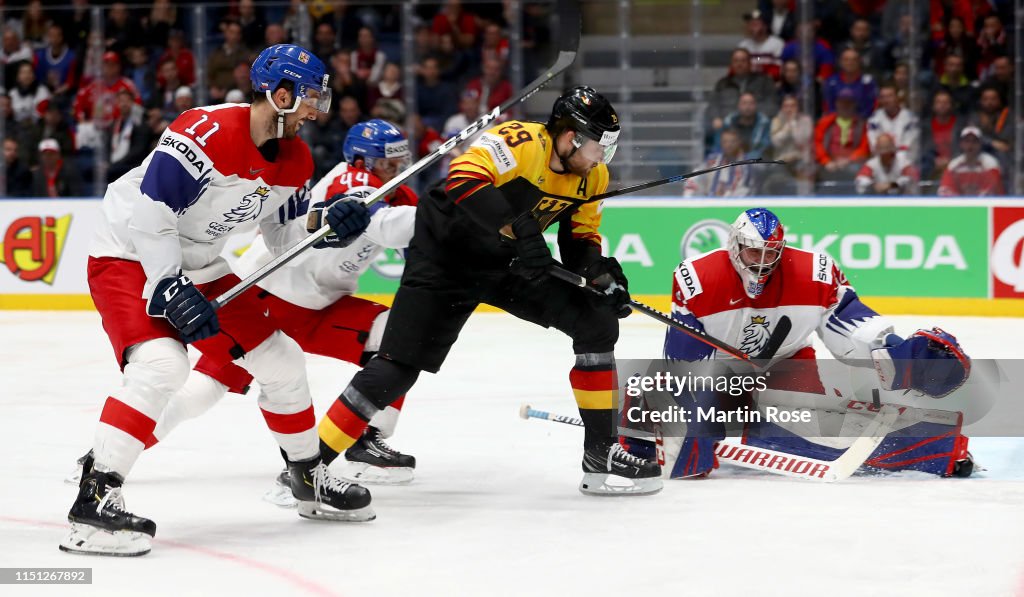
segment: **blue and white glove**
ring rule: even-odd
[[[157,284],[147,307],[147,314],[156,317],[165,317],[172,326],[178,331],[182,341],[187,344],[208,338],[219,332],[219,324],[211,302],[196,288],[187,276],[181,275],[162,279]]]
[[[370,222],[371,211],[359,200],[338,193],[325,201],[312,205],[307,220],[307,230],[312,233],[320,229],[325,221],[333,231],[315,244],[313,248],[343,248],[355,241],[366,229]]]
[[[919,330],[905,340],[894,334],[888,334],[883,347],[872,350],[872,358],[883,388],[889,390],[914,389],[934,398],[940,398],[950,394],[965,383],[970,373],[971,361],[954,336],[938,328],[930,330]]]

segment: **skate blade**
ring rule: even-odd
[[[113,532],[79,523],[71,523],[72,529],[68,536],[60,543],[59,549],[64,552],[87,555],[94,555],[120,557],[135,557],[145,555],[151,551],[150,536],[144,533],[128,531],[119,531]]]
[[[359,484],[374,485],[406,485],[412,482],[414,477],[414,469],[407,467],[379,467],[365,463],[353,462],[347,462],[341,474],[345,480]]]
[[[605,473],[585,473],[578,489],[586,495],[601,496],[652,495],[661,491],[664,483],[660,477],[633,479]]]
[[[294,496],[290,487],[287,488],[276,484],[273,488],[264,493],[262,497],[263,500],[276,506],[289,509],[297,507],[298,501]]]
[[[374,520],[376,516],[371,506],[349,510],[339,510],[321,503],[303,501],[299,501],[297,507],[299,516],[305,518],[313,520],[339,521],[344,522],[365,522]]]

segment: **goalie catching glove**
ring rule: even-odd
[[[628,290],[628,282],[619,263],[615,258],[607,257],[602,257],[585,268],[583,274],[590,286],[599,290],[602,294],[588,293],[592,300],[603,307],[610,308],[620,319],[627,317],[632,311],[629,306],[631,299]]]
[[[318,231],[325,223],[331,227],[332,232],[312,246],[317,249],[330,248],[343,248],[355,241],[366,229],[370,222],[371,212],[360,200],[341,194],[337,194],[323,202],[319,202],[313,205],[307,217],[307,231],[312,233]]]
[[[970,357],[965,353],[954,336],[938,328],[930,330],[919,330],[905,340],[894,334],[887,335],[884,347],[872,350],[872,358],[883,388],[889,390],[914,389],[934,398],[941,398],[953,392],[965,383],[970,373],[971,363]]]

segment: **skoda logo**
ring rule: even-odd
[[[706,219],[691,225],[683,235],[680,247],[681,259],[685,260],[713,250],[725,247],[730,231],[729,225],[718,219]]]

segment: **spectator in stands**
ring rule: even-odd
[[[501,27],[496,23],[488,23],[483,29],[481,48],[481,52],[479,61],[481,64],[488,59],[496,59],[500,61],[504,64],[507,64],[509,51],[509,40],[503,35]]]
[[[249,91],[243,91],[239,89],[231,89],[225,97],[225,103],[251,103],[251,100],[248,95]]]
[[[10,97],[6,92],[0,92],[0,119],[2,119],[4,123],[4,130],[9,131],[16,130],[17,124],[14,119],[13,110]]]
[[[175,89],[173,105],[173,118],[170,118],[171,121],[185,111],[195,107],[195,103],[193,93],[190,87],[182,85]]]
[[[379,99],[402,98],[402,93],[401,70],[398,64],[390,62],[385,65],[381,79],[376,85],[370,87],[367,93],[367,104],[371,112]]]
[[[44,11],[40,0],[30,0],[27,4],[21,18],[21,35],[29,44],[38,47],[42,45],[50,19]]]
[[[135,86],[143,105],[148,105],[152,102],[157,89],[157,74],[150,64],[148,50],[144,45],[127,49],[126,56],[129,65],[124,74]]]
[[[983,78],[989,75],[992,63],[998,58],[1009,55],[1009,45],[1007,33],[999,16],[994,14],[985,17],[983,26],[978,36],[978,45],[979,51],[978,56],[977,71],[968,71],[972,77]]]
[[[927,111],[918,109],[921,105],[921,99],[922,93],[917,94],[918,97],[915,106],[910,106],[910,85],[909,66],[904,63],[897,63],[893,70],[892,76],[888,82],[896,89],[897,96],[901,104],[916,113],[926,112]]]
[[[78,146],[96,147],[99,139],[93,135],[100,129],[106,129],[113,120],[118,117],[116,94],[122,89],[130,89],[136,98],[138,94],[132,81],[121,75],[121,62],[118,53],[110,51],[103,53],[100,79],[92,81],[86,86],[81,88],[75,98],[73,112],[77,127],[78,136],[87,138],[79,142]],[[93,129],[86,133],[82,128]]]
[[[478,32],[476,17],[471,13],[464,11],[460,0],[446,0],[443,7],[433,19],[431,29],[434,36],[451,35],[456,48],[463,49],[469,49],[475,45]]]
[[[958,18],[964,25],[969,36],[974,37],[975,31],[975,23],[971,0],[930,0],[928,13],[929,19],[929,27],[932,39],[938,41],[943,38],[947,28],[947,24],[954,18]]]
[[[745,154],[750,158],[762,158],[770,148],[771,144],[770,132],[771,126],[770,118],[758,111],[757,99],[753,94],[748,92],[740,95],[736,111],[728,115],[724,120],[724,129],[732,129],[739,135]],[[720,140],[717,148],[720,149]]]
[[[871,75],[863,73],[859,54],[854,49],[846,49],[841,53],[839,62],[840,70],[825,83],[824,92],[825,111],[830,112],[835,110],[836,99],[841,91],[847,90],[851,91],[856,100],[858,114],[866,119],[871,115],[875,108],[877,96],[877,84]]]
[[[952,97],[947,91],[939,90],[932,99],[931,116],[927,120],[922,128],[921,149],[922,173],[927,180],[938,181],[953,158],[955,151],[955,145],[963,126],[961,119],[955,111]]]
[[[23,42],[19,33],[15,28],[8,26],[4,28],[2,38],[2,49],[0,49],[0,64],[4,69],[4,81],[13,81],[16,79],[17,69],[20,63],[26,61],[30,63],[33,61],[33,53],[31,48],[27,43]]]
[[[820,83],[812,77],[803,75],[800,63],[794,60],[783,62],[782,73],[782,78],[778,85],[778,95],[780,103],[783,97],[790,95],[794,96],[802,110],[806,104],[808,94],[810,94],[810,104],[814,116],[820,115],[822,110],[822,96]]]
[[[377,48],[376,38],[371,30],[367,27],[362,27],[359,31],[356,51],[351,54],[351,67],[355,75],[370,85],[376,84],[379,80],[387,60],[385,54]]]
[[[147,40],[143,39],[143,30],[140,22],[130,12],[125,3],[115,1],[107,12],[107,18],[104,30],[106,51],[111,51],[121,54],[129,47],[143,45]]]
[[[173,31],[180,28],[177,9],[169,0],[154,0],[149,13],[143,20],[143,28],[146,42],[153,47],[166,47],[169,43],[170,37]]]
[[[823,167],[820,171],[821,180],[835,182],[852,182],[860,168],[870,155],[865,121],[857,112],[858,99],[852,89],[844,89],[839,92],[836,102],[836,111],[828,114],[820,119],[815,130],[815,151],[816,161]]]
[[[479,117],[481,113],[479,93],[474,90],[465,90],[461,95],[459,101],[459,112],[448,118],[440,132],[445,139],[451,138],[466,128]]]
[[[444,122],[454,111],[457,105],[457,93],[453,85],[441,79],[437,59],[429,56],[420,66],[420,79],[416,88],[416,105],[419,113],[430,127],[441,127]]]
[[[887,133],[881,133],[875,143],[874,156],[863,165],[855,180],[857,193],[863,195],[916,195],[918,176],[912,162],[903,151],[897,151],[897,145],[892,136]]]
[[[972,73],[977,72],[978,49],[974,38],[967,35],[964,22],[958,16],[950,19],[946,33],[941,39],[930,44],[926,56],[929,60],[934,76],[940,77],[944,74],[946,57],[950,55],[960,56],[963,60],[965,72]]]
[[[117,96],[120,116],[114,122],[111,128],[109,155],[110,165],[107,172],[107,181],[113,181],[137,166],[145,159],[156,139],[145,123],[145,110],[137,104],[130,91],[121,89]]]
[[[316,179],[322,178],[331,169],[343,159],[342,149],[348,128],[342,122],[341,118],[331,111],[327,113],[320,112],[312,123],[306,125],[309,135],[309,143],[314,160],[315,170],[314,175]],[[354,102],[354,98],[344,96],[341,101]],[[358,115],[358,102],[355,109]]]
[[[431,55],[437,59],[442,80],[450,82],[458,86],[463,80],[464,75],[471,70],[471,53],[457,50],[451,35],[445,34],[437,38],[438,43],[436,52]]]
[[[975,101],[977,89],[975,84],[964,74],[964,62],[962,57],[955,55],[948,55],[945,60],[944,74],[939,78],[931,91],[932,95],[940,89],[947,91],[954,100],[954,109],[962,115],[966,115]]]
[[[482,65],[482,71],[480,76],[469,81],[464,89],[477,91],[480,95],[481,110],[491,110],[511,97],[513,92],[511,85],[504,74],[505,66],[499,59],[488,59]],[[455,106],[456,102],[452,101],[450,105]],[[434,124],[427,122],[431,127]],[[449,110],[448,115],[453,112]]]
[[[343,49],[336,51],[331,60],[333,72],[329,79],[329,84],[332,88],[332,95],[336,98],[351,96],[357,100],[361,109],[366,110],[368,91],[366,83],[357,77],[352,70],[351,51]]]
[[[885,84],[879,89],[878,102],[878,108],[868,120],[868,135],[870,148],[873,153],[877,153],[876,143],[882,134],[888,134],[894,141],[898,150],[906,153],[911,162],[916,162],[919,148],[918,143],[920,130],[917,116],[901,105],[895,86],[891,84]]]
[[[990,75],[984,80],[983,85],[996,88],[999,92],[1002,98],[1010,98],[1014,96],[1014,70],[1010,58],[1006,56],[995,58],[990,69]]]
[[[48,87],[54,95],[70,96],[76,83],[77,55],[65,42],[64,31],[60,25],[54,24],[49,27],[47,35],[47,45],[35,51],[35,75],[37,80]]]
[[[36,80],[35,71],[31,63],[23,61],[18,69],[16,79],[8,93],[10,97],[15,121],[22,125],[37,121],[41,117],[40,104],[50,98],[50,93],[46,86],[41,84]]]
[[[860,58],[862,71],[877,81],[881,78],[885,70],[885,52],[883,46],[873,39],[870,21],[864,18],[855,19],[850,28],[850,38],[841,46],[840,50],[851,49],[856,51]]]
[[[382,98],[375,105],[370,117],[381,119],[400,125],[406,122],[407,111],[404,102],[396,98]]]
[[[756,10],[743,15],[746,27],[746,37],[739,42],[738,47],[748,51],[751,59],[751,71],[764,73],[777,82],[781,77],[781,58],[784,42],[779,38],[770,34],[769,28],[760,11]]]
[[[214,104],[222,101],[227,91],[233,88],[233,71],[238,62],[248,62],[245,49],[242,43],[242,29],[237,20],[227,19],[221,22],[220,28],[224,36],[224,43],[211,52],[207,61],[207,83],[211,100]]]
[[[794,39],[785,45],[781,58],[783,62],[791,60],[799,61],[801,57],[801,48],[804,43],[813,44],[813,58],[815,66],[815,78],[823,83],[834,73],[834,56],[828,43],[816,35],[816,23],[810,22],[801,24],[797,27],[798,39]]]
[[[964,128],[960,135],[960,143],[961,155],[952,160],[943,174],[938,193],[943,196],[963,196],[970,197],[1005,195],[1000,166],[995,157],[982,151],[981,131],[974,127],[969,126]]]
[[[357,100],[351,96],[347,96],[342,98],[339,104],[339,117],[344,129],[345,134],[352,126],[366,119],[365,118]]]
[[[738,166],[687,179],[684,188],[684,197],[743,197],[750,196],[754,190],[754,182],[750,166]],[[721,152],[711,155],[703,165],[702,169],[711,168],[745,159],[740,136],[736,131],[728,128],[721,132]]]
[[[921,57],[919,47],[923,42],[920,36],[916,36],[919,41],[911,45],[911,39],[915,37],[914,32],[914,19],[912,15],[905,13],[900,15],[897,21],[898,25],[894,34],[886,36],[884,55],[885,59],[885,70],[890,71],[895,69],[897,64],[920,63]],[[892,2],[891,5],[902,4],[897,2]]]
[[[319,57],[326,65],[337,49],[337,36],[333,24],[329,22],[323,22],[316,26],[314,38],[313,53]]]
[[[977,110],[971,114],[968,120],[969,126],[977,127],[981,132],[981,138],[984,149],[999,160],[1003,173],[1008,173],[1012,167],[1013,150],[1015,137],[1015,119],[1011,110],[1005,105],[997,89],[993,87],[984,87],[981,92]]]
[[[276,23],[268,23],[264,30],[264,46],[267,47],[288,42],[288,37],[287,32],[283,25]]]
[[[804,170],[800,165],[804,165],[811,154],[810,150],[814,126],[810,117],[802,112],[797,97],[790,95],[783,98],[779,113],[772,120],[771,125],[772,157],[786,162],[793,176]]]
[[[18,141],[12,137],[4,137],[3,142],[3,153],[5,164],[4,174],[6,185],[6,196],[15,197],[26,197],[32,194],[32,173],[27,164],[20,156]]]
[[[24,161],[32,167],[36,166],[39,155],[36,149],[43,139],[55,139],[58,143],[62,156],[66,159],[72,158],[76,148],[75,137],[63,111],[51,101],[47,106],[41,120],[27,127],[20,127],[20,135]]]
[[[251,51],[262,50],[265,39],[265,31],[267,24],[263,14],[263,8],[256,6],[254,0],[240,0],[238,4],[238,17],[239,23],[242,28],[242,40],[244,45]]]
[[[353,5],[347,0],[335,0],[326,6],[331,12],[319,18],[317,22],[330,22],[337,33],[342,47],[352,44],[358,37],[359,29],[365,25],[359,13],[364,9],[357,5]]]
[[[787,42],[795,37],[796,31],[797,16],[793,9],[791,0],[760,0],[759,8],[765,21],[769,26],[769,30],[771,34],[778,37]]]
[[[716,133],[723,128],[724,117],[737,108],[740,94],[748,92],[754,94],[758,105],[765,114],[774,115],[777,110],[775,87],[770,77],[761,73],[753,73],[749,50],[738,48],[732,52],[729,72],[716,83],[708,112],[712,130]]]
[[[61,154],[59,143],[54,139],[48,138],[41,141],[38,146],[39,158],[39,165],[33,174],[32,195],[38,197],[73,197],[82,196],[84,188],[77,169],[71,165],[66,164]]]
[[[186,47],[184,33],[180,30],[169,31],[167,49],[159,58],[157,63],[161,64],[169,60],[174,61],[177,66],[177,71],[181,84],[190,86],[195,83],[195,59],[193,53]]]
[[[150,103],[148,105],[152,107],[158,107],[169,115],[173,111],[174,95],[177,89],[183,85],[178,72],[177,63],[169,60],[159,64],[157,76],[157,88]]]

